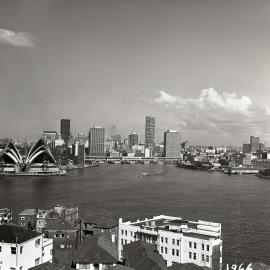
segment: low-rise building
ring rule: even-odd
[[[89,237],[84,240],[79,246],[77,250],[73,259],[72,266],[73,268],[78,269],[87,270],[85,269],[95,270],[99,270],[108,269],[109,267],[117,265],[119,263],[117,251],[117,246],[110,241],[102,237]]]
[[[50,263],[52,262],[45,262],[47,263],[40,264],[40,265],[29,268],[28,270],[74,270],[70,267],[62,264]]]
[[[43,235],[35,232],[26,230],[18,226],[12,225],[10,224],[0,225],[0,269],[4,270],[8,269],[21,270],[26,270],[33,266],[38,265],[42,263],[52,261],[52,255],[53,241],[44,237]]]
[[[4,209],[0,209],[0,225],[8,223],[12,221],[12,211],[7,208],[2,208]]]
[[[163,258],[158,252],[155,245],[147,243],[143,241],[137,241],[135,242],[131,242],[131,243],[124,246],[123,255],[123,259],[125,266],[130,267],[136,270],[167,270],[167,267],[165,262]]]
[[[193,263],[200,266],[215,269],[221,269],[222,261],[222,251],[221,228],[221,224],[205,221],[188,221],[178,217],[160,215],[150,219],[123,222],[122,219],[119,219],[118,247],[119,259],[123,261],[123,249],[125,245],[135,241],[141,240],[156,245],[159,252],[163,257],[166,262],[167,266],[178,263]]]
[[[26,209],[24,210],[18,214],[18,224],[22,227],[29,230],[35,231],[36,229],[36,221],[37,209]]]

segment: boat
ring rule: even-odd
[[[265,170],[260,170],[258,174],[255,174],[255,176],[261,178],[270,179],[270,169],[263,169]]]
[[[140,178],[145,176],[149,176],[151,175],[147,172],[141,172],[141,174],[140,172],[138,176],[140,177]]]

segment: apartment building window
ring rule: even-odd
[[[179,256],[179,252],[180,254],[179,250],[176,250],[176,256],[180,257]]]
[[[205,257],[204,259],[204,255],[202,255],[202,261],[204,261]]]
[[[58,238],[59,236],[59,234],[55,234],[54,237],[54,238]]]
[[[172,249],[172,254],[174,257],[175,253],[175,249]]]
[[[16,247],[11,247],[11,254],[16,254]]]
[[[161,253],[163,253],[163,247],[161,247]]]
[[[202,250],[204,250],[204,244],[202,244]]]
[[[192,242],[189,242],[189,247],[192,248]]]
[[[192,259],[192,254],[193,253],[189,252],[189,258]]]
[[[0,252],[2,252],[2,246],[0,246]]]
[[[22,267],[21,265],[20,270],[23,270],[23,266]]]
[[[23,246],[21,246],[20,249],[20,254],[22,254],[23,250]]]
[[[121,243],[123,246],[123,239],[121,239]]]
[[[193,259],[196,260],[196,253],[193,253]]]
[[[169,238],[165,237],[165,243],[168,243],[168,239]]]
[[[165,247],[165,254],[167,254],[167,247]]]
[[[127,244],[127,240],[125,240],[125,246]]]
[[[125,234],[127,237],[127,230],[125,230]]]
[[[124,231],[122,229],[121,232],[122,236],[124,233]]]
[[[175,239],[172,239],[172,245],[175,245]]]
[[[206,258],[206,262],[209,262],[209,256],[207,254]]]
[[[207,246],[207,251],[209,251],[209,247],[210,248],[208,244]]]
[[[130,234],[132,238],[133,235],[133,232],[131,230]]]
[[[35,258],[35,265],[39,265],[40,259],[41,258],[37,258],[36,260]]]
[[[70,238],[69,234],[67,234],[66,237],[69,238]]]
[[[198,244],[194,243],[194,249],[196,249],[197,245]]]
[[[180,240],[177,240],[177,246],[181,245],[180,244]]]
[[[161,239],[162,244],[164,239],[162,236]]]

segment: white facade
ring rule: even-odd
[[[76,268],[74,269],[87,270],[104,270],[108,268],[109,265],[111,267],[117,265],[115,264],[101,264],[103,263],[95,264],[89,264],[85,263],[87,264],[76,263]]]
[[[36,265],[47,262],[52,262],[52,256],[53,240],[42,237],[44,235],[40,235],[27,241],[23,243],[18,244],[12,243],[8,243],[0,242],[0,270],[26,270]]]
[[[159,252],[163,257],[168,267],[175,263],[193,263],[200,266],[216,269],[221,269],[222,257],[221,224],[204,221],[185,221],[178,217],[174,217],[161,215],[150,219],[138,220],[135,222],[122,222],[122,219],[119,219],[118,249],[119,253],[119,259],[122,260],[123,250],[123,246],[132,242],[140,240],[156,245]]]

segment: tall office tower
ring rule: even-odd
[[[92,127],[94,128],[90,128],[89,135],[89,155],[92,156],[103,156],[101,157],[105,156],[105,129],[101,127]]]
[[[260,145],[260,138],[256,136],[250,136],[250,145],[251,153],[253,153],[257,152],[258,149],[259,151]]]
[[[129,147],[135,146],[133,145],[138,145],[138,135],[135,133],[133,133],[129,135],[129,143],[128,141]]]
[[[180,146],[181,140],[180,132],[178,132],[174,130],[167,130],[164,134],[164,156],[170,158],[179,158],[180,156],[180,150],[181,144]]]
[[[155,140],[155,117],[151,116],[146,116],[145,127],[145,147],[153,147]]]
[[[243,154],[246,154],[251,152],[251,145],[246,143],[244,143],[243,146]]]
[[[79,143],[78,148],[78,156],[77,160],[78,164],[83,165],[85,165],[85,144],[83,143]]]
[[[61,136],[65,143],[69,143],[68,142],[70,138],[70,119],[61,119],[61,123],[60,128]]]

